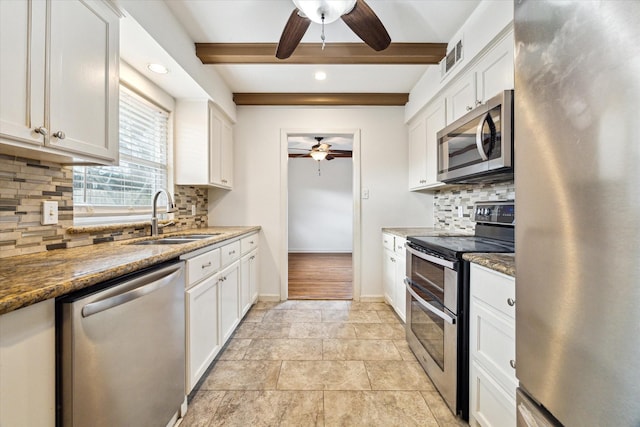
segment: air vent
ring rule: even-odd
[[[462,40],[459,40],[454,46],[447,54],[442,63],[442,75],[443,77],[449,73],[457,63],[461,61],[463,57],[462,52]]]

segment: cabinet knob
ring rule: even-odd
[[[41,134],[43,136],[47,136],[48,132],[48,130],[44,127],[38,127],[34,129],[34,132]]]
[[[225,184],[228,182],[226,179],[222,179],[221,182]]]
[[[390,260],[395,263],[397,261],[395,259],[391,257]]]
[[[474,108],[473,107],[469,106],[466,106],[466,111],[470,111]]]
[[[507,304],[510,306],[514,306],[515,304],[515,300],[511,298],[508,298],[507,300]]]
[[[510,366],[514,369],[516,369],[516,364],[515,360],[511,359],[509,362]]]
[[[66,138],[66,134],[62,131],[58,131],[54,133],[53,132],[53,136],[61,140],[65,139]]]
[[[482,101],[478,100],[475,101],[475,106],[478,106],[482,104]]]

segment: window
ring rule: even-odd
[[[81,218],[100,217],[100,223],[109,222],[108,216],[113,222],[118,222],[136,220],[130,216],[148,214],[151,210],[152,197],[158,189],[167,187],[167,163],[169,116],[168,112],[146,100],[136,93],[120,84],[119,150],[120,166],[73,167],[73,189],[74,217],[85,223],[92,221]]]

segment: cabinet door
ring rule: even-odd
[[[443,183],[439,182],[437,177],[438,169],[438,146],[437,133],[446,126],[446,100],[443,98],[435,101],[427,111],[426,122],[426,178],[425,187],[432,188],[444,185]]]
[[[427,126],[425,120],[422,118],[409,129],[409,148],[408,152],[409,156],[409,189],[412,190],[423,188],[426,183],[427,157]]]
[[[392,251],[385,249],[383,251],[383,290],[385,301],[393,307],[394,305],[395,288],[396,270],[396,260]]]
[[[75,1],[51,1],[49,33],[50,41],[50,67],[49,86],[47,91],[49,110],[49,145],[67,151],[84,154],[107,160],[116,160],[118,155],[118,91],[119,19],[104,3],[97,1]]]
[[[45,26],[46,17],[45,1],[0,1],[0,138],[25,142],[37,145],[44,145],[44,136],[33,130],[44,126],[45,36]]]
[[[258,258],[259,252],[257,249],[253,251],[251,256],[249,260],[249,270],[251,279],[250,282],[250,303],[253,304],[257,301],[258,297],[259,288],[258,265]]]
[[[221,179],[220,183],[224,186],[231,188],[233,184],[233,130],[231,125],[225,121],[222,122],[221,137],[222,141],[221,154],[221,163],[220,167],[221,173]]]
[[[456,81],[447,92],[447,106],[448,110],[447,115],[447,124],[451,123],[473,109],[478,103],[476,97],[476,93],[475,72],[468,72],[461,76],[460,80]]]
[[[482,58],[476,67],[477,91],[478,100],[484,102],[505,90],[514,88],[514,48],[513,33],[511,32],[500,41],[484,58]]]
[[[209,164],[210,182],[211,184],[220,185],[222,184],[222,161],[221,157],[222,149],[222,134],[223,122],[221,117],[215,112],[214,107],[210,106],[209,113]]]
[[[55,426],[55,301],[51,299],[0,316],[0,426]]]
[[[186,392],[190,392],[207,369],[221,348],[220,332],[218,326],[218,275],[214,275],[196,286],[186,291],[187,331],[187,347]]]
[[[220,299],[220,326],[222,341],[223,345],[231,335],[238,324],[240,319],[240,294],[239,287],[240,273],[239,275],[240,266],[240,262],[236,261],[219,273]]]

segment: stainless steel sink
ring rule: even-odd
[[[179,244],[183,244],[200,240],[216,236],[223,233],[212,233],[210,234],[194,234],[174,236],[169,236],[156,239],[142,241],[131,243],[131,245],[160,245]]]

